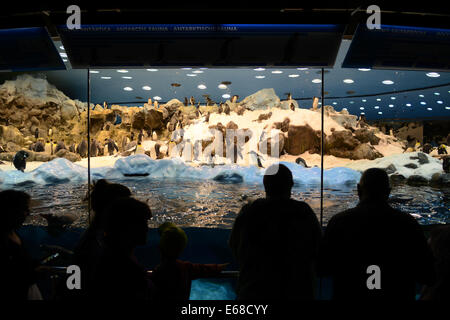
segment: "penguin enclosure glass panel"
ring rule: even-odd
[[[445,165],[449,135],[450,74],[445,72],[429,71],[380,70],[366,68],[336,68],[325,70],[325,94],[324,121],[325,125],[324,186],[324,219],[325,223],[336,213],[354,207],[359,201],[357,186],[361,173],[368,168],[376,167],[385,170],[390,179],[391,189],[389,201],[392,206],[412,215],[422,224],[438,224],[450,222],[449,207],[448,161]],[[342,50],[348,50],[349,43],[343,42]]]
[[[312,79],[321,78],[320,69],[297,68],[216,68],[178,67],[172,68],[131,69],[127,68],[91,70],[91,86],[92,100],[95,104],[91,111],[91,142],[100,146],[102,155],[92,156],[91,161],[93,178],[104,178],[121,183],[131,188],[136,197],[149,203],[153,214],[150,224],[155,227],[168,219],[183,227],[231,228],[237,214],[242,206],[253,199],[264,196],[263,176],[267,167],[282,160],[294,174],[293,198],[307,201],[319,215],[320,209],[320,168],[306,169],[313,166],[297,156],[304,152],[296,128],[309,124],[320,131],[320,113],[310,111],[315,97],[320,97],[320,86],[310,84]]]
[[[87,90],[86,71],[79,70],[63,71],[29,72],[13,72],[1,74],[0,137],[0,188],[21,190],[29,193],[34,201],[31,214],[26,223],[37,225],[46,225],[57,228],[65,226],[87,226],[87,153],[86,136],[87,132],[86,111]],[[73,91],[79,92],[74,96]]]

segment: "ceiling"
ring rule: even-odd
[[[193,96],[198,101],[206,101],[203,95],[207,94],[216,102],[227,101],[227,95],[238,95],[241,99],[261,89],[272,87],[281,99],[285,99],[289,91],[302,108],[310,108],[314,96],[321,96],[321,69],[305,68],[277,68],[271,67],[257,68],[202,68],[185,66],[174,68],[159,68],[131,69],[127,68],[107,69],[90,69],[91,87],[91,102],[102,104],[104,100],[110,103],[141,106],[149,98],[159,97],[161,104],[173,98],[183,101],[185,97]],[[342,40],[334,67],[325,69],[324,79],[325,105],[331,105],[339,111],[345,108],[352,114],[365,114],[368,119],[409,119],[450,117],[450,72],[411,71],[391,70],[375,70],[363,71],[359,69],[341,68],[342,63],[350,46],[351,40]],[[71,98],[87,102],[87,69],[70,69],[70,61],[65,61],[68,70],[33,73],[40,77],[44,77]],[[0,79],[13,79],[18,73],[0,73]],[[65,60],[62,43],[55,42],[56,48]],[[219,85],[225,81],[232,82],[224,87]],[[383,84],[384,80],[391,80],[394,84]],[[176,87],[171,84],[181,85]]]

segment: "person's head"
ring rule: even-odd
[[[139,245],[143,245],[146,243],[148,230],[148,221],[152,216],[151,210],[146,203],[140,201],[130,197],[123,197],[113,200],[105,212],[105,242],[114,248],[118,248],[126,250],[131,250]]]
[[[185,248],[187,244],[187,237],[184,231],[171,222],[165,222],[158,228],[158,232],[160,236],[160,242],[159,246],[161,254],[164,258],[169,259],[174,259],[178,258]]]
[[[21,227],[24,222],[26,218],[30,213],[30,205],[31,197],[26,193],[21,191],[11,190],[0,191],[0,201],[1,205],[0,214],[0,231],[2,235],[6,235],[17,229]]]
[[[389,178],[385,170],[377,168],[371,168],[364,171],[357,186],[358,194],[360,201],[366,200],[387,201],[391,190],[389,182]]]
[[[291,190],[293,185],[293,179],[292,172],[285,165],[281,164],[274,164],[267,168],[263,180],[263,182],[266,194],[266,197],[274,197],[289,198],[291,194]]]
[[[110,183],[104,179],[99,179],[94,185],[93,189],[91,193],[91,202],[92,208],[95,213],[92,223],[93,227],[102,227],[104,220],[104,215],[103,213],[105,210],[114,199],[125,197],[130,197],[131,193],[130,189],[123,185],[114,183]]]

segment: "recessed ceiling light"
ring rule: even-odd
[[[224,84],[219,84],[218,87],[220,89],[227,89],[227,86]]]
[[[181,70],[190,70],[193,68],[189,67],[183,67],[185,68],[181,68]]]
[[[67,54],[62,52],[59,53],[62,58],[67,58]]]
[[[450,107],[446,107],[445,106],[446,110],[450,110]]]
[[[376,106],[373,108],[378,109],[379,109],[379,106]]]
[[[334,102],[331,104],[335,105],[338,103]]]
[[[254,71],[263,71],[267,69],[260,67],[259,68],[255,68]]]
[[[264,76],[255,76],[255,78],[260,79],[262,79],[266,77]]]
[[[299,75],[297,74],[291,74],[289,75],[288,76],[288,77],[293,78],[299,77]]]
[[[383,113],[380,111],[377,113],[381,115]]]
[[[111,77],[107,76],[102,76],[101,79],[111,79]]]
[[[97,74],[100,72],[95,70],[90,70],[89,72],[93,74]]]
[[[280,70],[279,70],[274,70],[270,72],[273,74],[280,74],[284,72]]]
[[[132,77],[130,76],[122,76],[123,79],[132,79]]]
[[[364,107],[360,107],[360,110],[364,110],[365,108]]]
[[[432,108],[427,108],[428,111],[432,111]]]
[[[191,72],[197,74],[203,73],[203,71],[201,70],[195,70]]]
[[[199,86],[198,84],[198,88],[203,90],[207,88],[204,84],[200,84]]]
[[[159,101],[162,99],[162,98],[158,96],[154,96],[153,99]]]
[[[158,69],[146,69],[147,71],[154,72],[158,71]]]
[[[343,82],[349,84],[354,83],[354,80],[350,79],[344,79]]]
[[[419,102],[421,103],[419,104],[426,105],[426,102],[422,101],[423,102]]]
[[[435,92],[434,95],[438,95],[437,96],[441,94],[437,92]]]
[[[297,70],[302,70],[300,71],[307,70],[309,69],[307,68],[303,68],[305,67],[301,68],[297,68]]]
[[[65,50],[64,46],[59,46],[59,47],[61,50]]]
[[[322,82],[321,79],[313,79],[312,82],[315,83],[321,83]]]
[[[375,99],[378,101],[381,101],[381,99],[379,98]]]
[[[365,112],[362,112],[359,114],[364,115],[365,115]]]
[[[362,99],[362,102],[367,102],[367,100],[366,99]]]
[[[391,80],[383,80],[382,83],[386,85],[390,85],[395,83]]]
[[[410,107],[412,105],[409,103],[407,103],[406,106]]]
[[[419,97],[423,98],[425,96],[422,94],[420,94]]]
[[[344,107],[342,110],[346,110],[347,112],[348,109]]]
[[[65,59],[61,59],[64,61],[62,62],[67,62],[69,60]]]
[[[128,70],[122,69],[118,69],[120,70],[116,70],[117,72],[122,73],[128,73]]]
[[[150,86],[143,86],[142,89],[148,91],[152,89]]]
[[[392,108],[395,106],[393,104],[389,104],[389,107]]]
[[[133,91],[133,88],[129,87],[124,87],[123,90],[128,91]]]
[[[439,103],[437,104],[443,104],[443,101],[440,100],[435,102]]]
[[[431,77],[433,78],[441,76],[440,75],[440,74],[436,72],[430,72],[425,74],[427,75],[425,76]]]
[[[352,104],[355,102],[353,101],[348,102],[351,104]]]
[[[358,68],[359,71],[369,71],[372,69],[368,68]]]
[[[194,74],[187,74],[187,76],[191,77],[195,77],[198,75]]]
[[[232,96],[229,94],[223,94],[222,97],[226,99],[228,99]]]
[[[395,97],[391,97],[391,100],[395,100],[397,98]]]

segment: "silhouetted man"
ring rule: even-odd
[[[317,219],[313,211],[308,204],[290,198],[293,181],[292,172],[285,166],[280,164],[276,174],[267,174],[274,173],[274,165],[268,168],[263,180],[267,198],[260,198],[242,208],[235,221],[229,243],[233,253],[239,264],[240,272],[237,289],[237,298],[241,300],[248,299],[314,299],[314,263],[317,257],[321,234],[321,230]]]
[[[432,255],[420,226],[412,216],[390,207],[387,201],[390,193],[389,178],[383,169],[371,168],[364,172],[357,187],[360,201],[355,208],[347,210],[332,217],[325,231],[320,258],[320,269],[322,274],[333,278],[333,295],[334,299],[406,300],[415,300],[416,283],[425,284],[432,282],[434,276]]]

